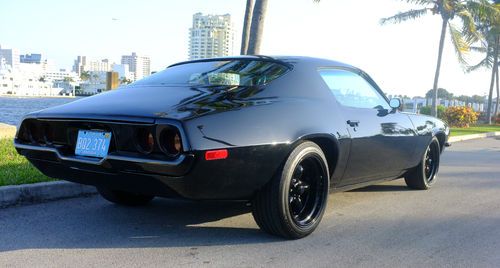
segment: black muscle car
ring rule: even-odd
[[[399,112],[401,104],[399,98],[389,101],[372,79],[360,69],[334,61],[305,57],[241,56],[190,61],[175,64],[162,71],[125,87],[27,115],[20,124],[14,142],[18,151],[47,176],[95,186],[104,198],[115,203],[127,205],[147,204],[153,197],[176,197],[203,200],[209,199],[250,200],[253,215],[260,228],[270,233],[292,239],[303,237],[313,232],[324,214],[329,191],[342,191],[403,177],[410,188],[429,189],[436,180],[441,152],[447,143],[449,127],[437,118]]]

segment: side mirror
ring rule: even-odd
[[[394,109],[398,109],[402,106],[402,102],[401,99],[397,98],[392,98],[389,103],[390,107]]]

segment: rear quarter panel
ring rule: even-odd
[[[444,135],[444,142],[446,142],[448,138],[449,132],[449,128],[447,124],[441,120],[434,117],[429,116],[425,115],[413,114],[407,113],[414,126],[416,132],[418,136],[416,136],[417,140],[416,150],[415,151],[413,157],[412,165],[415,166],[420,162],[421,158],[432,138],[437,135]],[[442,145],[442,150],[444,144],[440,144]]]

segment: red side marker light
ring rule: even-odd
[[[220,150],[216,150],[206,151],[205,155],[205,159],[208,160],[213,160],[226,159],[228,156],[228,152],[226,149],[222,149]]]

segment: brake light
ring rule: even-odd
[[[205,159],[208,160],[214,160],[225,159],[228,157],[228,153],[227,149],[222,149],[220,150],[216,150],[206,151],[205,155]]]

